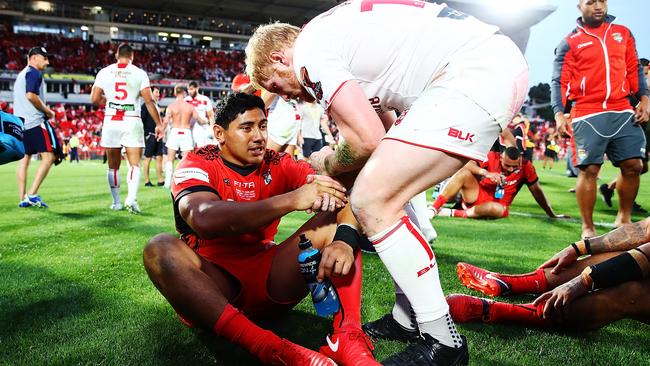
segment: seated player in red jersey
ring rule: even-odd
[[[516,275],[506,275],[488,271],[465,263],[457,263],[457,274],[465,286],[491,296],[528,293],[541,294],[532,304],[512,304],[464,295],[449,295],[447,299],[453,319],[457,322],[481,321],[487,323],[511,322],[542,327],[561,327],[574,330],[595,330],[620,319],[628,318],[650,324],[650,217],[642,221],[625,225],[604,235],[572,243],[543,264],[534,272]]]
[[[219,110],[212,130],[222,149],[209,145],[190,153],[179,165],[173,177],[172,192],[176,225],[181,239],[163,233],[152,238],[144,250],[144,265],[152,281],[186,324],[211,329],[218,335],[243,347],[265,364],[278,365],[334,365],[334,360],[341,365],[378,365],[372,354],[372,345],[361,329],[360,318],[361,286],[361,258],[358,248],[359,234],[343,236],[338,234],[349,225],[357,227],[350,209],[345,204],[345,188],[329,177],[315,175],[309,164],[267,149],[266,117],[262,98],[237,92],[230,96]],[[297,261],[299,234],[305,234],[322,253],[318,278],[329,277],[337,288],[341,303],[340,310],[334,317],[334,330],[321,350],[325,355],[302,347],[259,327],[252,320],[276,317],[294,307],[308,292]],[[287,214],[297,210],[320,211],[283,242],[276,245],[274,239],[280,219]]]
[[[440,215],[445,216],[468,218],[503,218],[509,216],[509,207],[523,185],[527,185],[531,193],[537,202],[550,218],[566,218],[566,215],[556,215],[548,202],[540,185],[534,166],[530,161],[522,159],[520,151],[516,147],[507,147],[502,153],[492,151],[488,153],[488,159],[480,165],[473,161],[468,162],[465,167],[453,175],[433,204],[431,210],[432,216]],[[463,210],[441,208],[449,199],[455,197],[460,191],[463,205]]]

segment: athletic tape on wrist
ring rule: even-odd
[[[586,268],[583,272],[583,276],[588,275],[592,280],[591,290],[613,287],[629,281],[641,280],[643,277],[643,273],[639,264],[630,252],[626,252],[611,258],[605,261]],[[591,270],[590,273],[586,273],[588,268]],[[588,280],[583,277],[583,283]]]
[[[337,227],[336,232],[334,236],[333,241],[342,241],[349,245],[353,250],[356,249],[360,246],[360,242],[361,238],[357,230],[353,226],[346,224],[339,224]]]

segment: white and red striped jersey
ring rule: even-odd
[[[184,100],[194,106],[194,107],[197,112],[198,116],[202,119],[207,120],[207,114],[209,110],[213,110],[213,106],[212,102],[210,98],[204,95],[197,93],[196,97],[186,96]]]
[[[131,64],[115,63],[100,70],[95,79],[94,85],[102,89],[106,100],[105,116],[110,117],[118,115],[140,118],[140,110],[142,102],[140,92],[145,89],[150,87],[150,82],[148,76],[145,71]]]

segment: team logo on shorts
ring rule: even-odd
[[[301,69],[301,77],[303,81],[303,84],[307,89],[312,91],[312,95],[319,101],[322,100],[323,96],[322,86],[320,81],[315,83],[311,81],[307,69],[303,66]]]
[[[619,43],[622,43],[623,39],[621,33],[616,32],[612,34],[612,38]]]
[[[578,149],[577,154],[579,160],[582,161],[587,157],[587,153],[585,149]]]
[[[272,179],[271,173],[270,170],[268,170],[263,174],[263,178],[265,185],[269,185],[271,183]]]

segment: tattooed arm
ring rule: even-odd
[[[593,238],[589,240],[592,254],[595,254],[609,252],[630,250],[650,241],[650,217],[635,223],[623,225],[622,227],[603,235]]]
[[[581,240],[565,248],[541,265],[539,268],[552,268],[551,272],[556,275],[563,269],[576,261],[581,255],[592,254],[596,254],[608,252],[625,251],[636,248],[645,243],[650,242],[650,217],[638,222],[625,225],[611,232],[588,240],[589,241]]]

